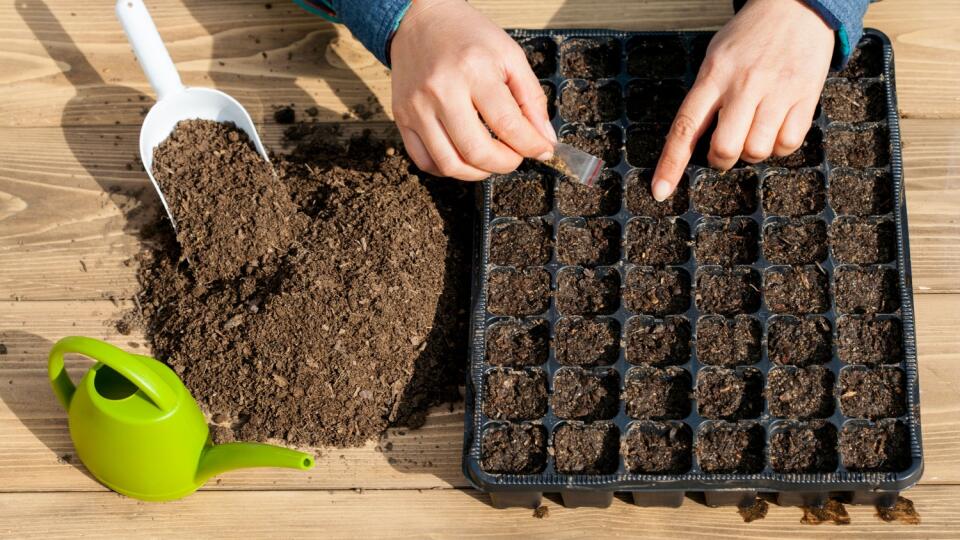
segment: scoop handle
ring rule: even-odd
[[[124,30],[138,60],[151,85],[156,93],[158,101],[167,95],[182,89],[183,84],[172,60],[145,5],[142,0],[117,0],[116,7],[116,14]]]

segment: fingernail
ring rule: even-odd
[[[543,162],[550,160],[553,156],[553,151],[548,151],[543,153],[536,157],[536,160]]]
[[[542,127],[543,133],[545,137],[553,143],[557,143],[558,141],[555,131],[552,125],[548,119],[543,121]]]
[[[659,179],[660,180],[655,180],[652,186],[652,194],[655,200],[662,203],[665,200],[672,194],[673,188],[669,182]]]

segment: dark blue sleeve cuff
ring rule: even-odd
[[[390,66],[389,49],[390,41],[410,5],[411,0],[293,0],[299,5],[310,12],[336,22],[341,22],[347,26],[355,37],[385,65]]]

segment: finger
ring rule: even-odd
[[[522,156],[501,141],[492,137],[478,115],[473,103],[465,96],[462,100],[453,98],[445,100],[440,115],[441,123],[464,162],[480,170],[504,174],[515,170],[522,160]]]
[[[442,176],[437,168],[430,155],[419,136],[413,130],[403,127],[399,127],[399,131],[404,142],[407,153],[420,170],[436,176]]]
[[[416,131],[433,161],[440,176],[452,177],[463,180],[482,180],[491,174],[487,171],[466,164],[455,148],[451,140],[438,119],[423,116]]]
[[[789,155],[798,149],[802,145],[807,133],[810,130],[819,96],[814,96],[794,105],[787,114],[774,145],[773,155],[780,157]]]
[[[774,96],[766,96],[758,107],[744,145],[741,158],[750,163],[758,163],[768,158],[772,153],[778,136],[787,114],[791,108],[791,103]]]
[[[495,84],[482,85],[475,90],[475,105],[486,123],[503,143],[505,143],[517,153],[523,156],[544,160],[552,155],[552,144],[544,136],[539,128],[524,114],[515,97],[506,85],[494,83]]]
[[[740,93],[728,104],[723,105],[719,110],[717,127],[711,140],[710,150],[708,154],[708,162],[714,167],[721,170],[727,170],[733,167],[743,152],[744,144],[756,113],[758,101],[750,96]]]
[[[687,165],[693,153],[695,145],[708,126],[718,104],[719,93],[714,85],[697,82],[687,95],[680,107],[667,135],[664,148],[653,176],[652,193],[656,201],[662,201],[671,195],[682,178]]]
[[[545,145],[550,150],[558,140],[554,129],[550,122],[547,107],[547,99],[539,81],[527,62],[522,50],[518,50],[519,55],[507,66],[506,75],[506,83],[516,103],[524,115],[545,140]]]

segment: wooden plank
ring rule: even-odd
[[[141,335],[120,336],[107,322],[130,304],[103,302],[0,302],[0,340],[9,352],[0,358],[0,434],[0,491],[26,491],[103,490],[87,476],[75,459],[68,463],[62,458],[73,456],[64,414],[51,394],[46,376],[46,355],[53,341],[71,333],[101,338],[126,348],[145,351]],[[460,472],[463,420],[461,407],[454,410],[442,408],[435,411],[426,427],[420,430],[391,430],[379,453],[374,443],[360,449],[324,450],[315,470],[307,474],[273,470],[240,471],[222,476],[210,489],[267,489],[430,488],[468,485]],[[960,323],[960,295],[921,295],[917,299],[924,441],[926,456],[925,483],[960,483],[960,437],[956,436],[960,422],[960,405],[955,398],[955,390],[960,380],[960,351],[956,330]],[[89,368],[89,361],[75,357],[67,366],[76,377]]]
[[[872,506],[847,506],[852,524],[846,527],[801,525],[802,509],[772,505],[766,518],[746,525],[733,507],[710,508],[688,499],[680,509],[642,508],[617,498],[609,509],[578,508],[570,510],[551,500],[545,500],[549,513],[545,519],[535,519],[530,508],[492,509],[486,496],[471,490],[328,492],[203,492],[172,503],[145,503],[107,493],[0,494],[0,535],[19,537],[57,537],[64,536],[129,537],[131,530],[144,537],[236,537],[241,530],[244,537],[402,538],[587,538],[591,537],[698,538],[781,538],[800,535],[812,538],[955,538],[960,521],[960,488],[953,486],[922,486],[908,492],[922,518],[918,526],[881,522]]]

